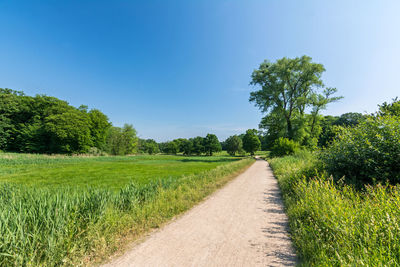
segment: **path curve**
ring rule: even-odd
[[[196,206],[181,217],[152,234],[143,242],[136,246],[121,257],[103,266],[236,266],[296,266],[297,260],[288,233],[287,217],[284,211],[279,188],[271,170],[266,161],[258,159],[251,167],[205,201]]]

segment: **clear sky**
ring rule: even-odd
[[[2,0],[0,4],[0,87],[22,90],[28,95],[45,94],[58,97],[75,106],[83,104],[99,109],[109,116],[114,125],[133,124],[141,138],[153,138],[160,141],[181,137],[192,137],[214,132],[222,140],[230,135],[244,132],[248,128],[257,128],[262,115],[248,100],[249,92],[255,89],[249,86],[251,72],[265,59],[274,60],[282,57],[311,56],[315,62],[321,63],[327,68],[323,78],[327,86],[334,87],[345,97],[341,102],[333,104],[323,113],[337,115],[347,112],[374,112],[378,104],[400,95],[399,79],[400,71],[400,1],[347,1],[286,1],[280,0],[248,1],[188,1],[59,1],[20,1]]]

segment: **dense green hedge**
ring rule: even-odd
[[[329,173],[333,174],[337,178],[345,177],[347,181],[352,181],[358,184],[381,182],[385,183],[387,181],[393,184],[400,182],[400,118],[393,116],[385,116],[381,117],[372,117],[367,119],[354,128],[343,128],[341,132],[328,148],[320,155],[324,162]]]

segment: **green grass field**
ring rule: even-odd
[[[210,157],[191,157],[158,155],[152,156],[98,157],[70,156],[54,156],[2,153],[0,159],[0,266],[86,266],[100,261],[152,228],[158,227],[176,215],[187,210],[224,184],[252,163],[253,159],[221,155]]]
[[[223,156],[203,157],[191,157],[167,155],[142,156],[124,156],[114,157],[110,156],[102,157],[89,157],[77,156],[73,157],[65,156],[55,156],[20,154],[7,153],[5,154],[0,154],[0,182],[9,182],[33,186],[68,187],[66,186],[79,187],[86,187],[86,186],[118,189],[133,181],[137,183],[146,183],[155,179],[173,178],[177,178],[183,175],[195,174],[212,169],[223,164],[235,161],[241,159],[236,157]]]

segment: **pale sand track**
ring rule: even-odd
[[[136,246],[121,257],[114,260],[105,266],[258,266],[296,266],[297,260],[288,233],[287,217],[284,211],[279,189],[277,183],[267,162],[263,160],[257,160],[251,167],[205,201],[196,206],[181,217],[152,234],[143,242]]]

